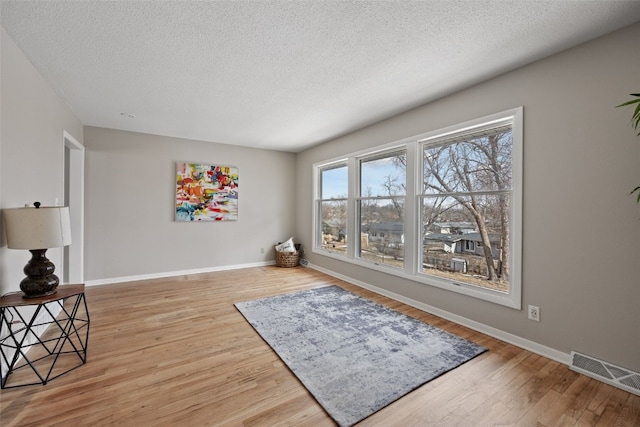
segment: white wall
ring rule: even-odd
[[[64,156],[63,133],[64,129],[80,142],[84,141],[82,124],[59,96],[55,93],[2,28],[0,32],[1,45],[0,56],[1,60],[0,85],[1,114],[0,149],[0,208],[20,207],[38,201],[45,205],[54,205],[55,199],[63,200],[63,160]],[[19,290],[19,283],[24,276],[22,270],[30,257],[29,251],[7,249],[3,226],[0,241],[0,294]],[[48,249],[47,256],[57,267],[61,265],[61,249]]]
[[[640,90],[640,24],[629,27],[351,134],[300,153],[297,159],[297,233],[305,246],[310,247],[312,239],[312,164],[335,157],[524,105],[523,308],[530,304],[541,307],[541,323],[528,321],[526,313],[331,259],[306,251],[306,256],[312,264],[543,345],[564,353],[576,350],[640,372],[640,271],[640,207],[628,192],[640,183],[640,141],[630,124],[631,111],[614,108]]]
[[[85,235],[85,279],[89,282],[240,265],[265,263],[274,260],[273,245],[293,235],[295,219],[295,154],[268,150],[263,150],[92,127],[85,127],[86,162],[85,201],[86,230]],[[239,212],[237,221],[187,223],[174,221],[176,165],[178,161],[234,166],[239,167]]]

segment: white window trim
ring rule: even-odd
[[[313,164],[313,216],[312,253],[375,270],[391,275],[520,310],[522,305],[522,232],[523,168],[523,106],[508,110],[379,146],[330,160]],[[490,123],[503,121],[509,118],[513,119],[512,132],[513,143],[512,150],[512,186],[513,190],[511,200],[511,280],[509,293],[503,293],[463,283],[459,283],[418,272],[418,259],[417,240],[420,236],[420,196],[415,189],[421,188],[421,165],[418,147],[424,141],[483,127]],[[405,264],[403,269],[388,266],[361,259],[355,255],[360,239],[351,239],[354,243],[348,244],[346,255],[340,255],[318,248],[318,217],[319,171],[333,164],[346,162],[348,166],[349,186],[347,209],[347,235],[353,236],[356,229],[357,214],[356,203],[359,187],[357,172],[359,159],[368,158],[379,153],[390,152],[401,149],[406,150],[407,160],[406,200],[404,225],[405,243]]]

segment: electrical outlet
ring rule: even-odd
[[[536,306],[530,305],[528,307],[528,318],[531,320],[540,322],[540,308]]]
[[[264,248],[260,248],[261,254],[264,254],[265,253],[265,249]]]

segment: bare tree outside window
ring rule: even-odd
[[[510,267],[510,201],[512,185],[512,128],[503,126],[499,128],[423,144],[422,233],[423,237],[422,272],[502,291],[509,292]]]

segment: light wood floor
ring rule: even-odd
[[[572,372],[566,366],[312,270],[301,267],[291,268],[264,267],[86,288],[91,321],[87,364],[47,384],[3,390],[0,398],[1,426],[189,426],[334,426],[332,420],[237,311],[232,303],[304,289],[334,284],[485,346],[489,351],[423,386],[361,422],[359,426],[635,426],[640,425],[640,397]]]

